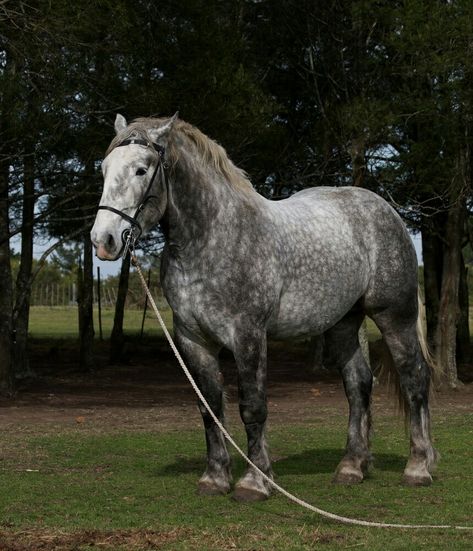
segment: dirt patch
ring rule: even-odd
[[[96,549],[108,551],[139,551],[167,549],[172,549],[174,544],[180,543],[186,545],[190,549],[199,549],[205,540],[207,549],[213,549],[221,551],[240,549],[251,551],[261,548],[262,541],[267,543],[274,539],[274,545],[280,544],[278,535],[270,530],[269,534],[249,533],[242,535],[241,529],[230,526],[226,533],[210,532],[205,530],[193,531],[189,529],[176,529],[167,531],[147,530],[130,530],[100,531],[90,530],[69,532],[39,529],[10,532],[6,530],[0,530],[0,551],[78,551]],[[337,544],[344,544],[347,540],[347,536],[327,529],[323,531],[317,528],[309,528],[304,525],[298,532],[309,546],[321,546]]]
[[[0,428],[4,430],[37,430],[39,425],[45,427],[66,426],[98,430],[165,430],[202,426],[194,393],[165,341],[129,341],[127,348],[127,364],[109,365],[108,360],[108,343],[98,343],[96,357],[97,369],[92,373],[77,372],[76,360],[78,356],[75,341],[36,341],[32,347],[32,366],[38,377],[21,382],[15,398],[0,400]],[[272,343],[269,348],[268,361],[268,385],[269,419],[271,424],[312,421],[331,413],[347,414],[347,403],[339,374],[322,371],[314,372],[307,362],[307,345]],[[473,402],[473,384],[467,384],[459,390],[437,393],[433,406],[434,412],[460,412],[471,411]],[[221,357],[222,371],[224,376],[230,423],[239,423],[236,368],[232,356],[224,352]],[[395,400],[384,386],[376,385],[373,394],[373,414],[395,414]]]
[[[86,549],[116,550],[121,549],[133,551],[138,550],[158,550],[180,539],[185,531],[176,529],[169,531],[141,530],[119,530],[111,532],[91,531],[90,530],[67,533],[48,530],[29,530],[17,532],[0,531],[0,551],[38,551],[42,550],[53,551],[68,551]]]

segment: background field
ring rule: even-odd
[[[30,333],[33,338],[62,338],[77,337],[79,333],[78,328],[78,321],[77,308],[57,306],[53,307],[47,306],[35,306],[31,308],[30,321]],[[129,334],[138,334],[141,329],[143,311],[136,309],[126,309],[124,320],[124,331]],[[114,308],[106,308],[102,310],[102,316],[103,332],[104,338],[109,338],[113,325]],[[145,335],[162,335],[162,332],[157,321],[152,312],[148,311],[145,322]],[[162,314],[168,327],[172,327],[172,311],[168,308],[162,309]],[[97,307],[94,310],[94,326],[97,338],[99,334],[98,313]]]
[[[51,306],[35,306],[31,308],[30,321],[30,333],[33,338],[66,338],[78,336],[78,324],[77,309],[73,307]],[[125,309],[124,326],[124,332],[131,335],[136,335],[140,333],[143,315],[143,311],[138,309]],[[144,334],[150,336],[162,336],[162,332],[153,312],[149,308],[145,319]],[[102,312],[102,325],[104,338],[109,338],[113,325],[114,308],[104,308]],[[172,312],[169,307],[159,308],[168,329],[172,329]],[[370,339],[378,338],[379,332],[373,322],[367,319]],[[94,325],[97,337],[99,333],[98,311],[95,307],[94,312]]]

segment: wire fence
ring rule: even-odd
[[[78,293],[77,284],[47,283],[42,283],[33,286],[30,303],[33,306],[46,306],[55,307],[60,306],[64,307],[68,306],[75,307],[77,306]],[[100,287],[100,292],[101,306],[105,308],[114,307],[117,299],[118,286],[103,283]],[[131,285],[128,290],[126,301],[126,308],[143,308],[145,301],[144,291]],[[160,286],[151,286],[152,293],[156,298],[159,304],[166,304]],[[99,302],[97,282],[94,282],[93,293],[93,301],[96,306]]]

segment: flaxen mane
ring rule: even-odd
[[[204,166],[210,166],[229,183],[236,188],[246,190],[253,189],[252,185],[244,171],[235,166],[228,156],[224,148],[203,133],[199,129],[184,121],[176,120],[170,134],[169,146],[166,155],[169,164],[174,167],[179,160],[179,148],[176,143],[181,138],[187,139],[194,145],[201,157],[201,161]],[[111,142],[106,152],[106,156],[123,141],[131,137],[135,137],[152,142],[151,130],[161,128],[169,119],[155,118],[139,118],[131,122],[124,131],[119,133]]]

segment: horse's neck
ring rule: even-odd
[[[237,228],[248,215],[249,205],[261,198],[255,191],[251,189],[242,191],[234,188],[226,182],[222,181],[223,176],[211,170],[206,170],[195,164],[190,165],[185,158],[176,168],[174,181],[170,184],[167,213],[165,221],[165,227],[166,239],[170,249],[180,256],[189,253],[194,256],[200,248],[206,247],[210,242],[215,243],[221,240],[231,247],[232,235],[238,236]]]

